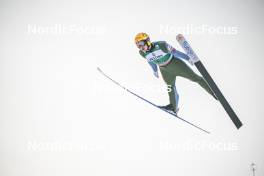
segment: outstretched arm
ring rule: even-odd
[[[174,51],[173,49],[173,53],[172,53],[175,57],[184,59],[188,61],[190,60],[188,59],[190,59],[188,55],[175,49]]]
[[[174,57],[183,59],[187,61],[192,65],[194,64],[192,63],[190,57],[186,54],[177,50],[173,47],[171,45],[167,44],[167,48],[168,50]]]
[[[154,76],[158,78],[158,69],[156,64],[148,61],[148,63],[151,67],[153,71]],[[144,58],[145,58],[143,52],[144,51],[139,50],[139,54]]]

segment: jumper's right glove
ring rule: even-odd
[[[159,78],[159,76],[158,71],[154,72],[153,72],[155,77],[158,78]]]

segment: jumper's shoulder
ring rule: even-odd
[[[155,41],[151,43],[154,45],[166,45],[168,43],[165,41]]]
[[[159,48],[163,51],[167,53],[168,51],[167,47],[168,45],[166,41],[156,41],[152,43],[155,48]]]

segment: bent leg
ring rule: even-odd
[[[181,76],[190,80],[197,83],[205,90],[210,94],[216,99],[217,99],[214,93],[211,89],[207,83],[204,79],[204,78],[196,74],[189,66],[184,63],[181,63],[181,71],[179,75],[180,76]]]

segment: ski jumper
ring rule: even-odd
[[[139,52],[141,56],[145,58],[151,67],[155,75],[158,71],[157,67],[159,66],[160,71],[163,78],[167,85],[171,87],[170,91],[168,91],[169,98],[170,104],[172,104],[175,111],[178,109],[179,95],[177,91],[175,83],[176,81],[177,76],[183,77],[189,79],[189,80],[197,83],[203,88],[210,94],[214,97],[214,94],[204,79],[200,76],[195,73],[182,59],[184,59],[188,61],[190,58],[185,54],[177,50],[168,44],[164,41],[160,41],[156,42],[152,42],[151,46],[152,46],[150,50],[146,52],[145,52],[141,50]]]

